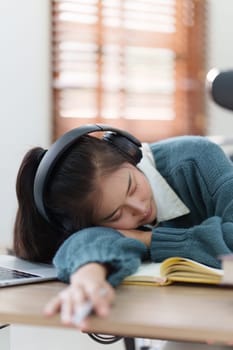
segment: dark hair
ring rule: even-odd
[[[115,170],[126,161],[131,162],[115,147],[110,145],[105,141],[89,135],[81,136],[77,143],[69,149],[52,172],[51,180],[48,182],[45,203],[49,216],[54,220],[54,225],[49,224],[38,212],[33,199],[33,184],[36,171],[45,150],[39,147],[29,150],[23,160],[17,176],[16,187],[18,206],[14,229],[14,253],[19,257],[35,261],[46,262],[50,262],[59,247],[66,238],[74,232],[93,225],[93,216],[98,190],[96,187],[96,181],[99,176],[110,173]]]

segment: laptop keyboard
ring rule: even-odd
[[[18,270],[10,269],[4,267],[0,267],[0,279],[1,281],[6,280],[10,280],[22,278],[27,278],[38,277],[40,276],[29,273],[23,272]]]

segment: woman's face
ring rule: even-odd
[[[98,184],[100,191],[100,197],[97,202],[96,215],[96,225],[110,227],[118,229],[134,229],[143,225],[152,223],[156,218],[157,210],[150,185],[144,174],[134,166],[129,163],[124,163],[119,169],[110,174],[101,177]]]

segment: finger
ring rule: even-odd
[[[56,296],[56,297],[50,300],[45,306],[43,312],[46,316],[51,316],[59,312],[60,310],[61,305],[61,301],[59,296]]]
[[[104,286],[100,287],[96,287],[88,291],[88,296],[89,302],[92,306],[96,314],[100,316],[101,317],[105,317],[109,314],[110,308],[114,299],[115,295],[115,291],[114,290],[109,284],[105,284]],[[78,326],[79,330],[86,332],[88,329],[89,325],[89,321],[88,317],[78,321],[78,323],[74,322],[75,325]],[[79,312],[78,315],[80,316]],[[77,321],[77,318],[75,318],[76,320]],[[88,302],[85,303],[88,304]]]
[[[68,291],[61,296],[62,300],[61,309],[61,319],[62,323],[67,324],[73,324],[73,316],[77,309],[78,310],[84,304],[85,298],[85,294],[82,288],[78,286],[73,287],[71,286]]]
[[[114,289],[108,284],[106,283],[93,292],[92,300],[96,314],[103,317],[108,315],[109,314],[112,303],[115,297],[115,293]]]

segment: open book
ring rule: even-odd
[[[183,282],[198,283],[213,284],[217,285],[222,283],[224,274],[222,269],[216,269],[189,259],[185,258],[177,257],[172,257],[165,260],[161,263],[152,263],[154,262],[143,263],[134,274],[131,275],[124,279],[123,284],[151,285],[165,285],[170,284],[174,282]]]
[[[221,255],[220,257],[222,265],[223,270],[224,272],[223,281],[221,281],[225,284],[228,284],[233,285],[233,254],[229,254],[225,255]]]

